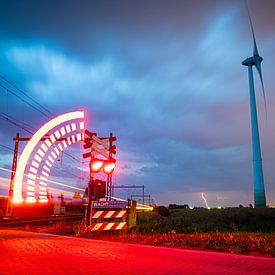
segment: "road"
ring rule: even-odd
[[[0,229],[0,274],[93,274],[205,274],[275,274],[275,258],[268,258],[199,251],[128,244],[115,242],[59,236],[47,234],[42,234],[17,230],[8,230]]]

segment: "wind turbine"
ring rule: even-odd
[[[251,121],[252,139],[253,161],[254,188],[254,207],[266,207],[266,200],[264,182],[262,163],[260,141],[258,125],[257,112],[255,94],[253,76],[253,72],[252,67],[255,66],[259,74],[260,79],[263,93],[265,108],[266,112],[266,103],[264,87],[261,67],[261,63],[264,59],[259,55],[258,51],[254,32],[251,18],[247,7],[248,14],[253,38],[254,45],[253,56],[246,59],[241,64],[248,67],[249,90],[250,98],[250,107]]]

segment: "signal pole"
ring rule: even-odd
[[[17,132],[15,137],[14,139],[15,143],[14,148],[14,153],[13,157],[12,170],[10,180],[9,195],[6,212],[6,216],[9,217],[11,216],[12,212],[12,206],[11,199],[13,195],[14,181],[15,174],[16,172],[18,155],[19,141],[19,133]]]
[[[112,173],[111,173],[107,175],[107,195],[106,193],[107,200],[111,200],[113,195],[112,192]],[[113,154],[116,154],[116,146],[114,145],[113,144],[114,141],[116,141],[116,137],[114,137],[112,133],[110,133],[109,142],[109,158],[111,159]]]
[[[88,185],[88,204],[86,216],[86,226],[90,226],[91,215],[92,211],[92,202],[94,194],[93,193],[94,187],[93,189],[94,181],[94,174],[92,173],[90,173],[90,177]]]

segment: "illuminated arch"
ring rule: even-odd
[[[47,202],[47,183],[51,168],[53,163],[61,151],[62,151],[72,144],[84,139],[84,111],[77,111],[64,114],[54,118],[42,126],[32,137],[25,147],[19,160],[14,179],[13,202],[21,202],[24,200],[23,195],[23,187],[24,177],[26,178],[24,191],[26,200],[26,202],[36,202],[36,193],[38,198],[39,202]],[[41,138],[45,137],[48,134],[50,134],[48,138],[39,146]],[[61,138],[63,138],[62,144],[56,141]],[[41,174],[39,178],[38,174],[40,170]],[[29,169],[27,169],[28,163],[30,164]]]

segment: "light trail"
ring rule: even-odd
[[[11,170],[6,168],[0,167],[0,170],[7,171],[5,172],[10,172],[10,173],[14,171]]]
[[[71,188],[76,190],[85,191],[85,189],[80,188],[68,185],[68,184],[63,183],[51,180],[48,180],[48,182],[54,183],[54,184],[66,187]],[[11,174],[12,170],[1,167],[0,166],[0,170],[7,171],[5,172],[10,172]],[[40,177],[36,177],[39,179],[40,179]],[[25,175],[26,177],[26,174]]]
[[[202,194],[201,192],[201,196],[204,201],[207,208],[207,209],[211,209],[208,204],[206,199],[203,192]]]
[[[54,183],[54,184],[66,187],[71,188],[76,190],[85,191],[85,189],[80,188],[72,186],[71,186],[67,184],[62,183],[50,180],[47,181],[53,183]]]
[[[153,211],[154,207],[150,206],[137,203],[137,205],[136,209],[138,210]],[[120,201],[129,201],[127,200],[115,197],[110,197],[113,199]]]
[[[66,187],[77,190],[82,191],[83,191],[84,193],[85,189],[80,188],[68,185],[68,184],[63,183],[51,180],[49,180],[47,181],[57,185]],[[151,210],[155,209],[151,206],[141,204],[137,203],[137,210],[153,211]],[[12,173],[12,170],[1,167],[0,166],[0,170],[1,170]],[[110,197],[113,199],[120,201],[127,201],[127,200],[115,197]],[[53,189],[50,187],[48,187],[48,189]],[[60,191],[62,191],[61,189]],[[39,180],[39,177],[38,178]]]

